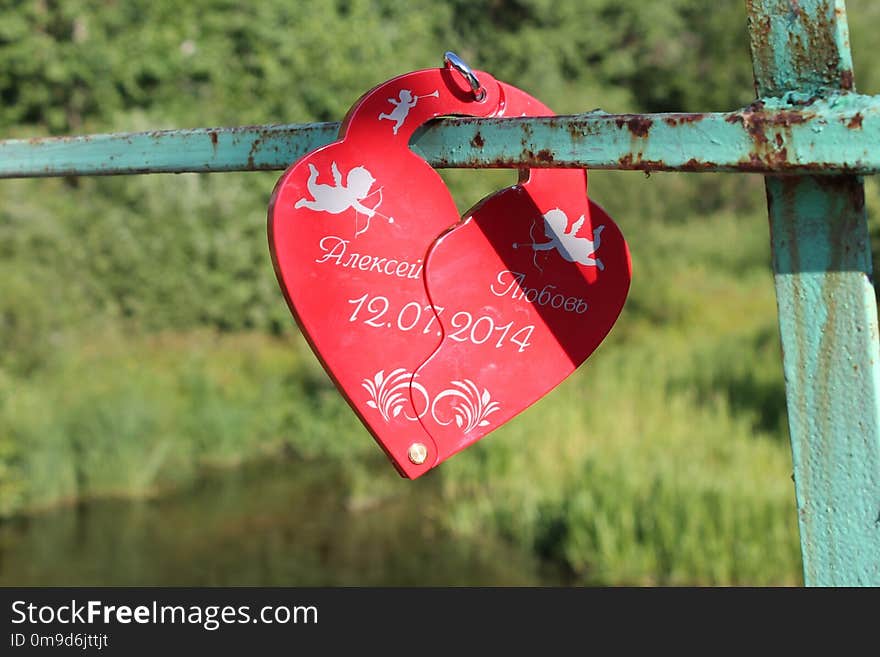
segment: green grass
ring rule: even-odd
[[[0,386],[0,418],[10,456],[3,461],[5,472],[0,508],[5,514],[62,501],[100,496],[147,496],[192,480],[200,467],[233,465],[290,447],[305,456],[334,451],[317,445],[315,436],[334,433],[344,411],[333,387],[311,357],[303,358],[307,346],[253,334],[222,335],[204,331],[138,337],[109,333],[87,336],[34,376],[24,380],[5,379]],[[349,434],[354,422],[345,417]]]
[[[607,342],[572,378],[520,417],[444,467],[443,474],[451,504],[450,523],[465,535],[492,529],[566,567],[575,582],[587,584],[790,584],[801,582],[793,483],[784,412],[784,392],[770,272],[745,261],[767,258],[760,221],[717,217],[675,228],[652,226],[631,234],[635,272],[631,303]],[[638,257],[644,248],[667,254],[688,253],[687,259]],[[730,245],[740,241],[734,253],[710,245]]]
[[[794,496],[785,424],[783,384],[764,219],[756,214],[748,218],[719,215],[683,223],[659,222],[624,228],[631,240],[635,280],[627,307],[610,337],[581,369],[547,397],[477,445],[450,460],[436,472],[448,511],[435,521],[459,536],[473,538],[488,533],[565,571],[572,582],[587,584],[790,584],[801,582]],[[148,497],[190,483],[204,467],[226,466],[285,452],[304,458],[331,458],[348,464],[353,482],[352,508],[421,483],[369,477],[361,464],[381,458],[377,447],[346,406],[300,337],[193,330],[149,334],[114,322],[88,332],[71,330],[37,368],[26,364],[0,371],[0,512],[8,514],[84,497]]]

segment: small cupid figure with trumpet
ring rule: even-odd
[[[393,132],[396,136],[408,116],[411,109],[415,107],[420,99],[431,97],[439,98],[439,91],[435,90],[433,93],[420,96],[414,96],[412,91],[403,88],[399,93],[399,99],[387,98],[388,102],[392,104],[395,108],[389,113],[383,113],[379,114],[379,121],[384,119],[394,121]]]

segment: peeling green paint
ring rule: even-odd
[[[871,261],[862,180],[854,176],[803,177],[767,177],[768,204],[795,480],[805,579],[807,585],[880,585],[880,368],[876,301],[871,281]],[[811,95],[828,93],[828,88],[853,89],[844,3],[819,0],[749,0],[752,52],[758,94],[786,96],[776,103],[790,103],[792,94]],[[828,121],[810,126],[826,149],[836,149],[840,126]],[[859,109],[844,128],[854,133],[863,130],[864,108]],[[832,94],[832,98],[851,98],[850,94]]]
[[[810,95],[792,92],[778,98],[767,97],[733,113],[616,115],[599,112],[573,116],[503,119],[449,119],[429,125],[414,136],[412,148],[435,167],[549,167],[556,166],[654,171],[721,171],[767,173],[880,173],[880,98],[820,89]],[[303,125],[273,125],[0,141],[0,178],[76,175],[106,175],[157,172],[208,172],[284,169],[308,151],[337,139],[338,123]]]

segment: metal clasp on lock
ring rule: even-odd
[[[486,98],[487,93],[472,70],[458,55],[451,51],[446,51],[444,55],[444,63],[445,67],[456,71],[467,81],[477,102],[481,102]]]

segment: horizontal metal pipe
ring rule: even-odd
[[[798,98],[791,94],[781,99],[766,99],[731,113],[611,114],[596,112],[580,115],[534,118],[486,119],[457,118],[440,120],[425,127],[412,138],[412,148],[436,168],[479,168],[568,167],[654,171],[718,171],[772,174],[872,174],[880,172],[880,97],[843,93],[816,98]],[[0,178],[176,172],[202,172],[282,170],[308,151],[335,140],[339,126],[336,122],[304,125],[269,125],[0,141]]]

